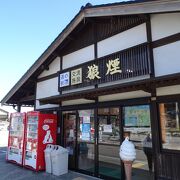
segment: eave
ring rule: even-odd
[[[173,12],[180,11],[180,1],[178,0],[170,0],[172,1],[166,0],[157,0],[155,1],[150,1],[142,2],[144,1],[139,1],[132,3],[133,2],[129,3],[128,2],[123,4],[121,3],[115,3],[107,5],[104,5],[94,6],[91,8],[85,9],[85,17],[92,17],[109,16],[124,15],[147,14],[162,13],[169,12]]]

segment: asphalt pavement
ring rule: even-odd
[[[8,141],[8,133],[7,128],[3,130],[0,130],[0,180],[98,180],[100,179],[96,178],[78,173],[73,171],[68,171],[68,173],[60,176],[56,176],[45,172],[35,172],[26,168],[19,166],[16,164],[11,163],[6,161],[6,153]]]
[[[98,180],[100,179],[96,178],[78,173],[73,171],[68,171],[68,173],[60,176],[56,176],[45,172],[35,172],[31,170],[27,169],[12,163],[6,161],[6,147],[0,147],[0,180]]]

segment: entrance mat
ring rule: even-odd
[[[106,166],[102,166],[100,167],[99,168],[99,174],[109,177],[116,179],[120,179],[121,175],[121,171],[119,166],[119,168],[117,167],[110,167]],[[144,179],[148,180],[153,179],[152,176],[154,175],[145,170],[139,169],[134,168],[133,170],[132,168],[132,173],[133,179],[138,180],[144,180]],[[86,169],[89,171],[94,172],[94,168],[89,168],[91,169]]]
[[[78,177],[76,178],[71,179],[73,180],[88,180],[86,178]]]
[[[121,177],[121,173],[120,169],[118,169],[107,167],[99,167],[99,173],[103,175],[115,178],[119,179]]]
[[[112,177],[113,178],[120,179],[121,175],[121,173],[120,169],[113,168],[109,167],[108,167],[103,166],[99,167],[99,174],[106,176]],[[88,171],[93,172],[94,170],[94,168],[90,168],[89,170],[88,168]]]

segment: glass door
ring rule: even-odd
[[[140,105],[136,106],[129,106],[123,107],[123,112],[124,128],[123,126],[124,133],[124,137],[128,136],[130,140],[134,143],[136,150],[136,159],[133,163],[132,168],[132,179],[145,180],[143,179],[149,180],[153,179],[154,164],[153,161],[152,144],[150,116],[150,109],[149,105]]]
[[[119,108],[101,108],[99,109],[98,110],[98,173],[102,178],[105,177],[105,179],[112,179],[112,178],[116,179],[120,179],[121,177],[121,164],[119,156],[120,138],[120,123],[119,112]]]
[[[63,112],[63,118],[64,128],[63,141],[64,147],[68,150],[69,154],[69,168],[71,169],[75,169],[75,156],[76,152],[75,154],[76,140],[76,111],[67,111]]]
[[[94,174],[95,170],[95,153],[94,136],[95,132],[94,121],[94,111],[93,109],[89,109],[87,110],[79,110],[78,112],[79,116],[78,120],[78,124],[77,143],[77,160],[78,170],[85,171],[89,174]]]

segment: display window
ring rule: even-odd
[[[161,141],[161,145],[162,149],[179,150],[180,150],[180,128],[179,109],[179,102],[169,102],[167,103],[160,103],[159,106],[159,119],[160,127]]]
[[[136,176],[137,178],[138,179],[144,179],[148,178],[149,179],[153,179],[154,165],[154,159],[152,145],[152,138],[151,125],[150,110],[150,106],[148,105],[136,105],[134,106],[127,106],[123,107],[123,118],[124,122],[123,128],[124,138],[128,136],[131,142],[135,145],[136,153],[136,158],[132,166],[133,167],[132,172],[135,178]]]

